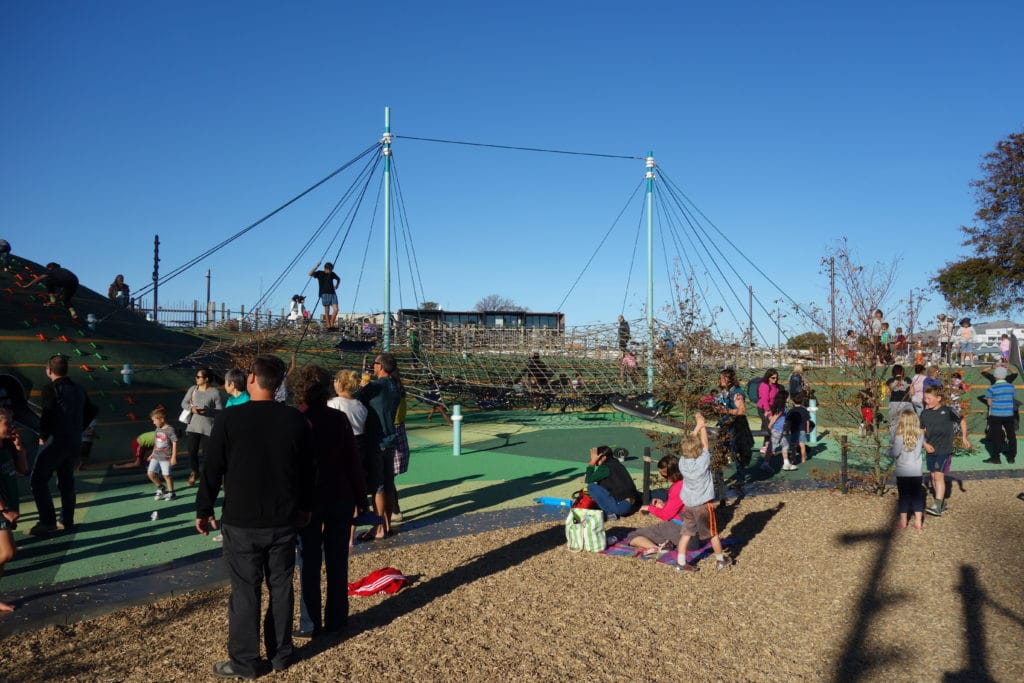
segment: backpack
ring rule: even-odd
[[[746,394],[748,399],[756,404],[759,399],[759,388],[763,381],[763,377],[755,377],[748,381],[746,388]]]
[[[803,379],[801,375],[794,373],[789,377],[788,384],[788,389],[791,396],[803,390]]]

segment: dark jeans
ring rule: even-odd
[[[348,615],[348,566],[349,536],[355,506],[352,502],[342,500],[314,511],[310,523],[298,531],[298,565],[300,573],[300,630],[319,632],[322,630],[337,631],[346,628]],[[321,565],[326,565],[327,588],[326,593],[326,604],[322,611],[321,582]]]
[[[200,433],[186,432],[186,446],[188,451],[190,471],[199,473],[199,451],[201,446],[204,455],[208,445],[209,437]]]
[[[591,483],[587,485],[587,493],[596,502],[606,515],[627,516],[633,508],[634,503],[629,500],[616,500],[606,488],[599,484],[595,483]]]
[[[922,485],[922,480],[920,476],[910,476],[906,477],[898,476],[896,479],[898,495],[898,512],[908,514],[923,512],[925,501],[925,491]]]
[[[76,501],[74,474],[75,461],[79,453],[81,443],[69,443],[54,440],[41,448],[37,455],[30,479],[30,487],[37,507],[40,523],[52,526],[56,524],[56,514],[49,483],[56,471],[58,487],[61,497],[61,522],[67,527],[73,526]]]
[[[1016,460],[1017,448],[1014,416],[998,417],[989,415],[987,425],[987,448],[992,458],[998,458],[1004,451],[1010,461]]]
[[[292,527],[262,528],[246,528],[223,524],[223,553],[231,584],[231,593],[229,597],[228,651],[233,670],[244,676],[255,676],[260,658],[260,610],[263,581],[268,585],[270,599],[262,627],[267,657],[275,668],[282,669],[287,666],[293,651],[292,636],[292,619],[294,604],[293,579],[295,559],[296,528]]]

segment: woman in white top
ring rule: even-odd
[[[355,436],[360,437],[364,433],[367,410],[366,406],[351,395],[360,387],[360,378],[356,372],[348,370],[340,370],[334,378],[334,388],[337,396],[328,401],[328,406],[341,411],[347,415]]]
[[[353,398],[352,394],[360,387],[360,377],[358,373],[348,370],[341,370],[335,376],[333,384],[337,396],[328,400],[328,407],[343,411],[348,418],[355,436],[362,470],[366,484],[366,474],[371,471],[368,467],[369,463],[368,458],[379,457],[377,450],[369,440],[369,435],[365,430],[368,408],[361,402]],[[353,524],[350,530],[349,546],[353,546],[355,542],[356,524]],[[358,501],[355,512],[366,505],[366,500]]]

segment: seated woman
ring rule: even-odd
[[[659,523],[639,528],[629,533],[626,538],[630,546],[641,549],[643,556],[655,554],[664,549],[673,549],[679,541],[681,534],[681,518],[684,508],[681,497],[683,482],[678,466],[678,458],[673,455],[666,455],[659,460],[658,469],[661,476],[671,484],[665,501],[653,498],[650,505],[641,506],[640,512],[650,514],[661,520]]]
[[[611,448],[603,445],[590,449],[590,460],[584,477],[588,494],[602,510],[609,521],[614,521],[620,516],[630,515],[635,510],[640,498],[631,476],[622,464],[614,458]]]

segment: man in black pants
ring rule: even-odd
[[[82,435],[85,427],[97,415],[97,409],[89,400],[84,390],[67,378],[68,358],[57,353],[47,361],[46,375],[51,381],[41,389],[42,414],[40,418],[39,447],[30,480],[30,486],[38,510],[39,522],[28,532],[33,535],[48,535],[58,530],[55,510],[50,489],[50,480],[56,471],[61,499],[61,520],[65,531],[73,531],[76,500],[74,473],[75,462],[80,452]]]
[[[293,580],[297,529],[308,523],[312,509],[314,480],[313,443],[309,424],[299,411],[272,400],[286,373],[283,361],[270,355],[255,358],[246,380],[250,401],[222,412],[214,421],[197,496],[196,531],[205,535],[217,525],[213,506],[222,484],[225,492],[222,514],[224,556],[230,579],[228,642],[229,660],[214,663],[213,674],[223,678],[256,679],[260,662],[260,611],[262,584],[265,579],[271,596],[264,624],[266,653],[275,672],[287,669],[292,656]]]

